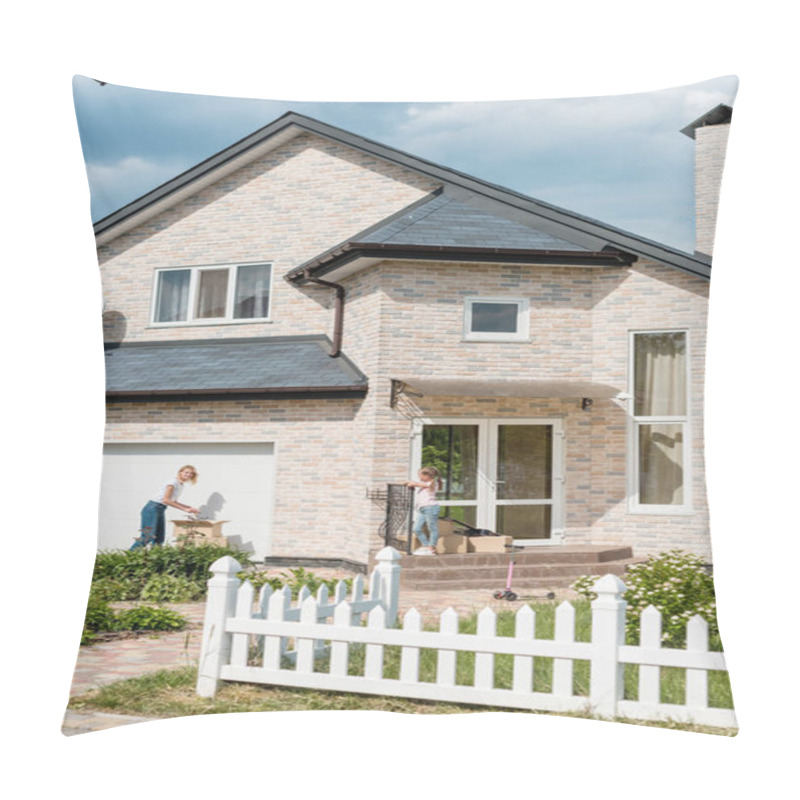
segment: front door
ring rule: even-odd
[[[412,463],[417,470],[421,465],[433,465],[439,470],[444,486],[439,495],[443,515],[513,537],[514,543],[520,545],[548,544],[561,540],[563,525],[562,429],[561,420],[453,419],[418,420]]]

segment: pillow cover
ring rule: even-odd
[[[81,696],[118,679],[181,669],[173,681],[194,687],[197,713],[238,681],[271,689],[249,695],[240,710],[294,710],[297,687],[319,690],[316,707],[430,710],[520,709],[734,729],[736,725],[715,613],[702,440],[705,335],[717,201],[737,81],[731,77],[643,95],[492,103],[294,103],[180,95],[127,88],[75,77],[74,88],[103,284],[107,409],[97,560],[72,695]],[[134,719],[165,715],[145,700],[124,708]],[[71,712],[64,730],[83,732],[91,720]],[[83,699],[105,713],[110,702],[101,689]]]

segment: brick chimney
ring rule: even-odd
[[[720,104],[680,131],[695,141],[695,251],[711,256],[713,251],[719,196],[732,111],[730,106]]]

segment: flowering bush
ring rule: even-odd
[[[642,611],[651,604],[662,613],[662,642],[669,647],[679,647],[684,645],[686,640],[686,625],[693,616],[700,615],[709,623],[709,636],[713,647],[719,639],[713,579],[706,570],[700,557],[676,549],[650,557],[646,562],[630,566],[624,578],[627,590],[623,596],[627,604],[626,631],[629,643],[638,643],[639,621]],[[579,594],[593,600],[597,596],[591,589],[599,576],[582,576],[573,583],[571,588]]]

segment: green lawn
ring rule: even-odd
[[[69,707],[76,709],[94,709],[125,714],[160,717],[255,711],[320,710],[377,710],[407,713],[472,713],[496,709],[480,706],[410,700],[400,698],[230,683],[223,683],[214,699],[200,698],[195,693],[196,670],[191,667],[152,674],[103,687],[73,699]],[[682,703],[684,698],[685,672],[679,669],[662,669],[662,702]],[[727,673],[709,673],[709,699],[712,706],[727,708],[733,707]],[[552,603],[537,604],[536,636],[552,639],[556,605]],[[533,690],[550,692],[552,676],[552,659],[538,657],[535,661]],[[589,602],[574,602],[576,609],[576,640],[589,642],[591,621]],[[511,688],[513,655],[497,655],[495,659],[495,685],[499,688]],[[456,682],[467,685],[472,683],[474,668],[474,653],[458,653]],[[628,722],[724,735],[735,735],[735,730],[672,723],[640,722],[633,720],[622,720]],[[589,663],[575,661],[573,690],[576,695],[588,695]],[[436,651],[422,650],[420,660],[420,681],[435,681]],[[394,678],[399,677],[399,647],[386,647],[384,655],[384,676]],[[502,636],[513,636],[514,614],[502,611],[497,618],[497,633]],[[625,699],[636,699],[637,683],[637,667],[626,668]],[[350,668],[351,674],[362,674],[364,666],[364,647],[352,646]],[[461,632],[470,633],[476,630],[476,616],[459,621]],[[321,658],[315,668],[327,672],[327,661]],[[537,713],[516,710],[512,713]],[[580,714],[565,714],[565,716],[587,716]]]

